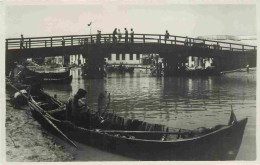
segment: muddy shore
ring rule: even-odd
[[[7,97],[6,104],[6,120],[5,124],[6,132],[6,161],[9,162],[52,162],[69,161],[73,161],[74,157],[71,153],[67,152],[64,147],[55,143],[53,137],[49,133],[44,130],[38,122],[33,119],[30,112],[26,106],[21,109],[16,109],[11,105],[9,97]]]

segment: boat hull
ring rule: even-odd
[[[56,83],[61,84],[70,84],[72,81],[72,75],[69,76],[64,78],[56,79],[58,78],[44,78],[43,83],[48,84],[54,83],[58,84]]]
[[[37,72],[29,69],[25,67],[25,69],[24,69],[28,76],[29,75],[38,76],[44,79],[60,79],[65,78],[70,76],[70,69],[66,70],[68,71],[62,72]]]
[[[147,140],[139,139],[134,139],[119,137],[109,134],[102,133],[98,131],[82,128],[84,127],[78,127],[67,121],[58,120],[50,116],[47,117],[65,134],[71,139],[79,142],[85,144],[90,145],[116,153],[120,154],[140,160],[211,160],[234,160],[239,150],[243,136],[245,127],[248,119],[244,119],[232,125],[203,136],[195,138],[172,141]],[[48,130],[52,131],[52,127],[45,120],[38,111],[32,108],[32,112],[34,117]]]

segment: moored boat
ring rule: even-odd
[[[126,70],[125,68],[126,72],[133,73],[134,71],[134,67],[126,67]]]
[[[65,78],[70,76],[70,68],[65,71],[59,72],[50,71],[48,72],[40,72],[34,71],[26,67],[25,66],[24,70],[27,76],[28,75],[39,76],[43,78],[47,78],[49,79],[54,78],[58,79]]]
[[[130,66],[118,65],[120,66],[107,65],[106,68],[107,71],[110,72],[115,72],[124,73],[128,72],[129,73],[133,73],[135,68]]]
[[[66,110],[62,104],[47,94],[42,91],[34,93],[31,93],[29,104],[31,108],[33,116],[47,129],[51,131],[53,128],[49,121],[54,124],[65,134],[71,139],[85,144],[94,146],[141,160],[234,160],[239,150],[243,136],[245,127],[247,122],[247,118],[237,121],[233,111],[232,111],[228,125],[218,125],[212,128],[206,128],[202,127],[195,130],[189,130],[168,128],[161,125],[157,125],[136,120],[125,119],[112,113],[105,112],[100,116],[97,114],[83,113],[76,124],[66,120]]]
[[[66,84],[70,84],[72,81],[73,76],[71,74],[70,76],[63,78],[45,78],[43,79],[43,83],[49,83],[47,84],[53,83]]]

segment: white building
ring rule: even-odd
[[[83,64],[86,62],[85,58],[82,58],[84,57],[80,54],[81,55],[70,55],[70,64],[82,65]]]
[[[45,57],[45,62],[49,62],[53,64],[63,64],[64,60],[63,61],[63,56],[55,56],[53,57]]]
[[[136,53],[132,54],[126,53],[116,54],[112,53],[114,54],[110,54],[108,58],[105,58],[106,62],[109,64],[119,64],[124,63],[122,64],[138,65],[142,64],[142,59],[143,55],[141,54],[134,54]]]
[[[70,58],[69,64],[73,64],[80,65],[85,63],[86,62],[82,55],[70,55],[69,59]],[[47,57],[45,58],[45,62],[49,62],[53,64],[62,64],[60,65],[64,64],[64,56],[56,56],[52,57]]]
[[[158,56],[158,54],[137,54],[135,53],[131,54],[127,53],[123,53],[117,54],[113,53],[107,58],[105,58],[105,59],[108,64],[115,65],[123,64],[128,65],[143,65],[143,61],[148,58]],[[162,58],[160,58],[159,57],[158,62],[162,62]]]
[[[186,67],[187,66],[190,68],[200,67],[205,68],[212,66],[213,61],[212,58],[208,58],[196,57],[189,56],[188,59],[188,63],[186,63]]]

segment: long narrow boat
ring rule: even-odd
[[[233,111],[232,111],[228,125],[218,125],[212,128],[199,128],[195,130],[190,130],[166,128],[165,126],[152,124],[136,120],[125,119],[114,114],[106,112],[101,117],[96,114],[82,113],[76,124],[66,120],[66,110],[61,103],[42,91],[34,93],[31,93],[29,104],[33,115],[47,130],[51,131],[53,128],[47,120],[47,119],[53,123],[65,134],[71,139],[88,145],[92,145],[96,147],[114,152],[140,160],[234,160],[239,150],[247,121],[247,118],[237,121]]]
[[[69,76],[64,78],[44,78],[43,83],[49,84],[52,83],[58,84],[56,83],[63,84],[70,84],[72,81],[72,75]]]
[[[40,72],[34,71],[26,67],[25,66],[24,71],[28,74],[26,75],[38,76],[42,77],[44,79],[56,78],[57,79],[65,78],[70,76],[70,69],[67,70],[62,72]]]

